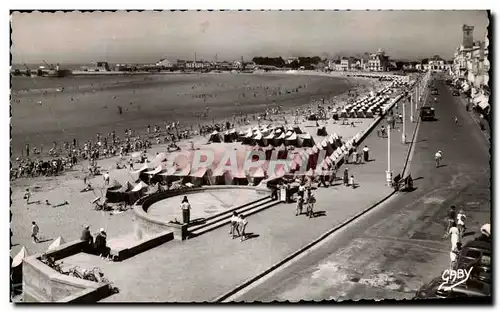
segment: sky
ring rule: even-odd
[[[11,14],[12,40],[11,50],[13,63],[40,63],[44,60],[50,63],[88,63],[96,61],[107,61],[111,63],[153,63],[164,57],[170,60],[183,59],[194,59],[195,53],[198,60],[221,60],[244,59],[249,60],[255,56],[318,56],[329,58],[374,52],[381,48],[393,59],[419,60],[437,54],[446,59],[451,59],[456,48],[462,41],[462,24],[474,25],[474,40],[484,40],[487,33],[488,19],[486,11],[249,11],[218,11],[212,12],[202,11],[122,12],[16,13]]]

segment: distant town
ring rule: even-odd
[[[452,69],[453,61],[448,61],[437,55],[417,61],[407,61],[391,60],[382,48],[374,53],[365,53],[361,56],[340,56],[333,59],[322,58],[318,56],[308,57],[301,56],[279,57],[268,57],[258,56],[249,61],[242,60],[218,61],[217,56],[212,60],[197,59],[196,55],[192,60],[172,60],[164,58],[153,64],[114,64],[104,61],[100,61],[74,68],[61,69],[59,65],[50,65],[44,61],[44,65],[32,68],[25,64],[23,69],[14,69],[11,74],[18,75],[59,76],[69,74],[68,70],[75,74],[114,72],[141,72],[182,71],[186,72],[193,71],[201,72],[234,71],[251,72],[255,70],[312,70],[325,72],[338,71],[348,71],[383,72],[406,71],[404,72],[435,70],[448,72]]]

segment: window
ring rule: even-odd
[[[472,258],[476,259],[480,257],[481,256],[481,252],[476,250],[470,250],[466,253],[466,257],[468,258]]]

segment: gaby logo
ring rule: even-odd
[[[472,266],[469,270],[464,269],[452,270],[445,270],[442,274],[441,278],[442,276],[443,283],[439,286],[438,290],[442,289],[446,291],[449,291],[461,284],[465,283],[469,278],[472,270]],[[449,286],[444,286],[447,285]]]

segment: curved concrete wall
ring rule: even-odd
[[[171,190],[146,196],[138,200],[134,205],[133,209],[135,216],[135,220],[142,232],[148,235],[152,235],[168,231],[172,231],[174,234],[174,238],[182,240],[186,238],[187,234],[187,226],[185,225],[172,223],[166,220],[158,219],[148,215],[147,211],[152,204],[161,200],[180,195],[210,191],[220,189],[220,190],[235,189],[235,190],[242,189],[253,190],[264,195],[270,195],[270,189],[253,186],[230,186],[224,185],[222,186],[206,186],[195,188],[175,190]]]

